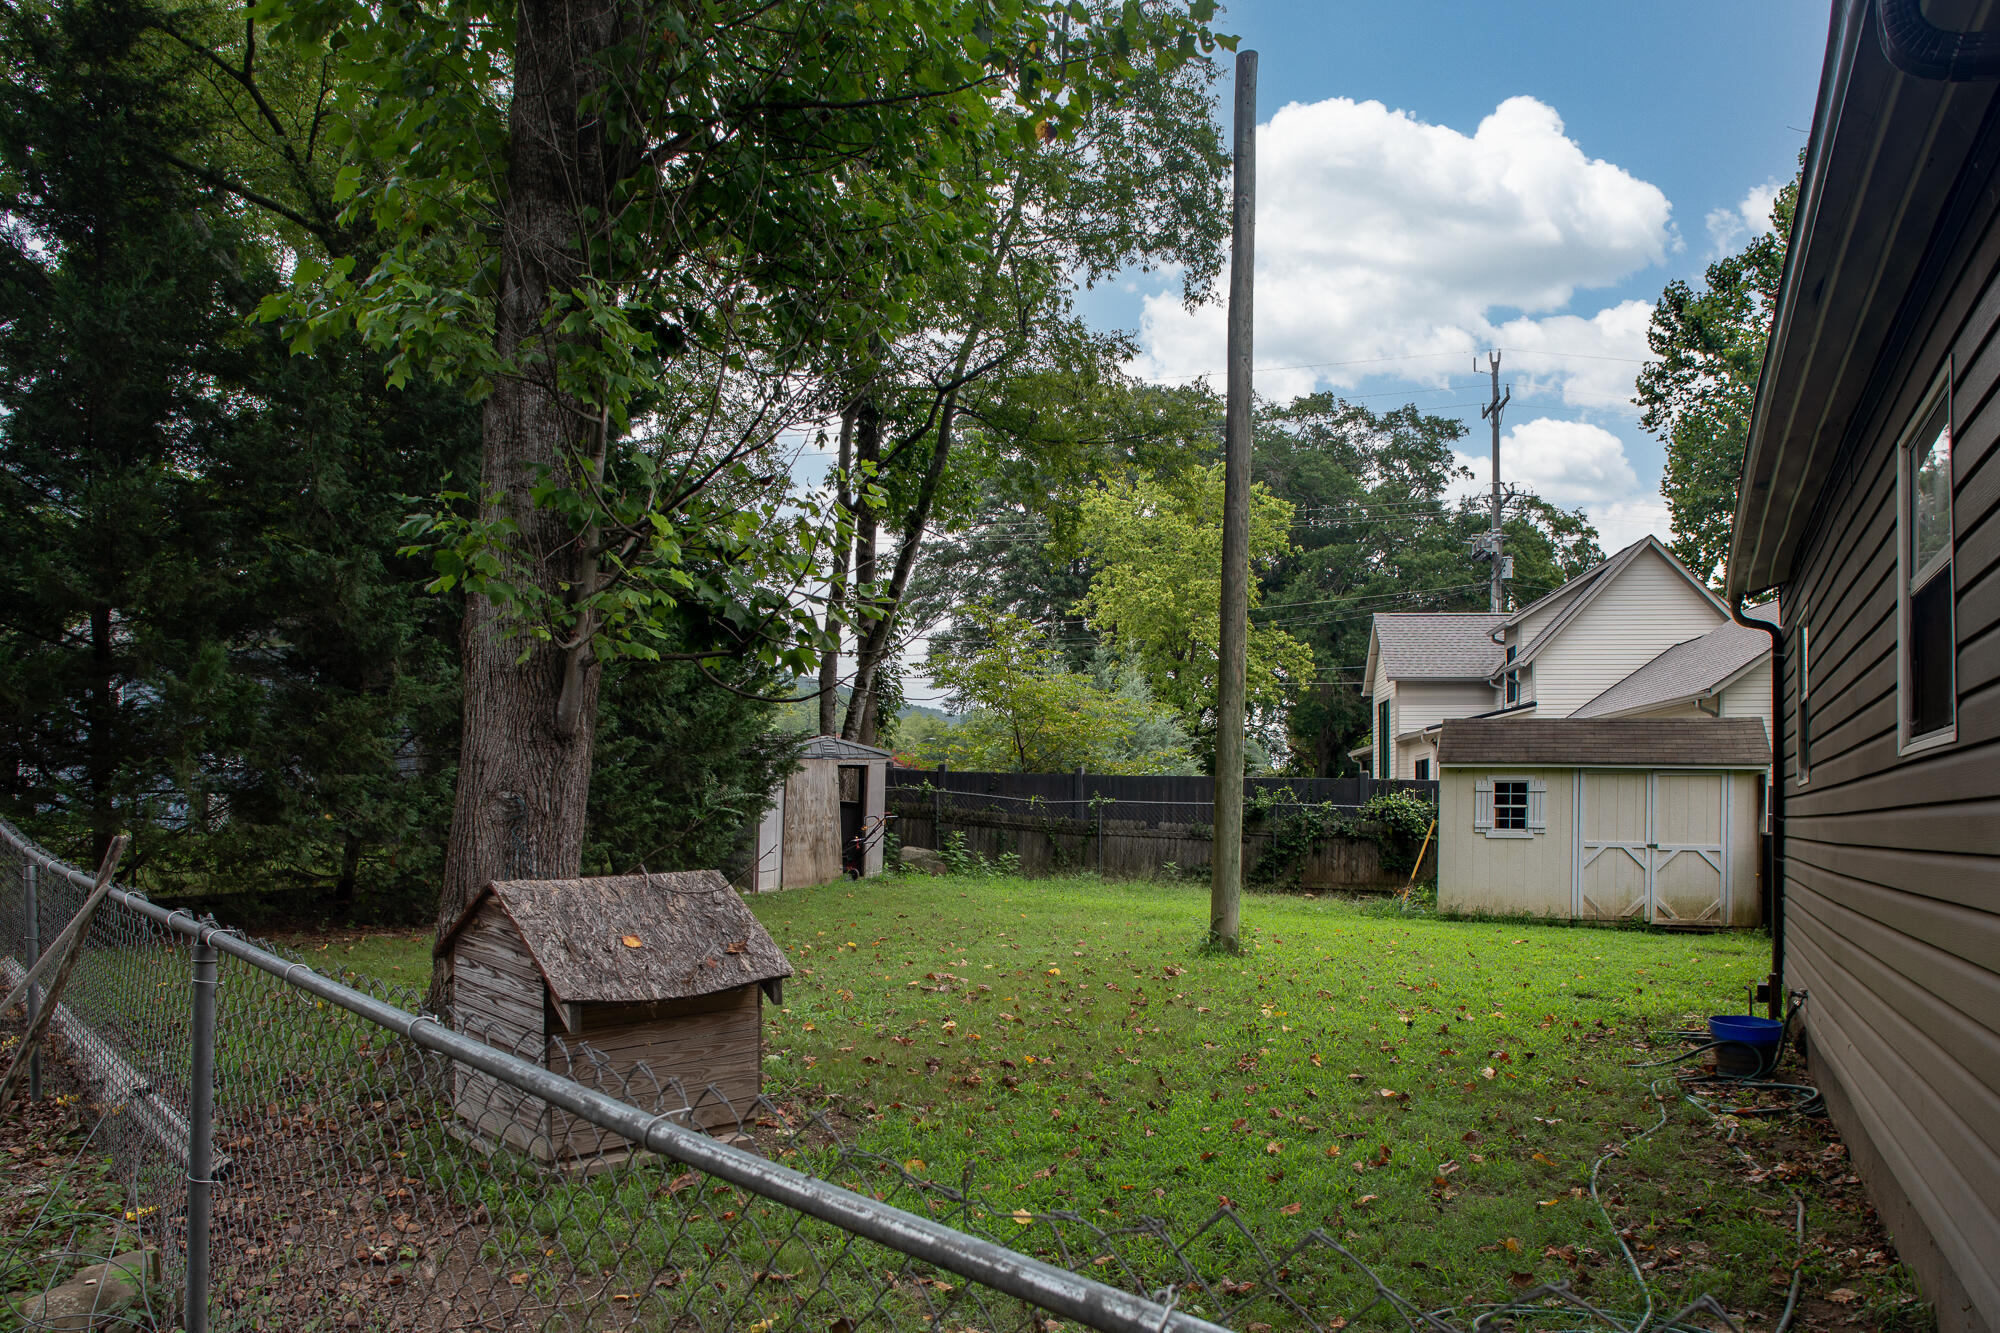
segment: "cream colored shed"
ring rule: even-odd
[[[1758,719],[1592,719],[1470,718],[1446,721],[1440,732],[1439,907],[1446,911],[1533,914],[1576,919],[1638,919],[1659,925],[1754,926],[1760,922],[1762,788],[1771,750]]]
[[[808,743],[799,766],[773,794],[771,804],[758,824],[752,884],[757,892],[825,883],[851,873],[856,877],[880,875],[883,868],[883,844],[880,833],[890,752],[833,736],[818,736]],[[858,858],[853,855],[856,838],[864,844]]]

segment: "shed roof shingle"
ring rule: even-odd
[[[781,949],[717,870],[572,879],[495,881],[475,896],[437,946],[441,953],[489,896],[499,899],[558,1003],[647,1002],[688,998],[789,976],[792,970]]]
[[[1728,622],[1702,636],[1671,647],[1570,713],[1573,718],[1606,717],[1627,714],[1707,694],[1770,652],[1770,638],[1765,632]]]
[[[889,758],[891,752],[833,735],[820,735],[809,740],[800,755],[804,759],[845,759],[861,761]]]
[[[1373,618],[1373,626],[1386,674],[1392,679],[1488,679],[1504,665],[1504,649],[1490,639],[1491,632],[1507,620],[1506,614],[1425,612],[1421,613],[1377,613]]]
[[[1762,721],[1755,718],[1698,719],[1617,718],[1571,719],[1483,718],[1450,719],[1442,724],[1439,746],[1439,767],[1499,766],[1648,768],[1653,767],[1764,768],[1770,763],[1770,748]]]

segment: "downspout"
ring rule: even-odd
[[[1932,25],[1922,14],[1919,0],[1879,0],[1876,9],[1877,35],[1886,59],[1903,74],[1922,79],[1950,82],[1982,81],[2000,77],[2000,36],[1991,33],[1945,30]]]
[[[1764,990],[1770,1018],[1781,1018],[1784,995],[1785,927],[1784,792],[1782,737],[1784,694],[1784,645],[1782,625],[1746,616],[1743,609],[1745,594],[1738,592],[1731,605],[1731,617],[1738,625],[1764,631],[1771,639],[1772,692],[1771,779],[1768,785],[1771,831],[1766,850],[1765,876],[1769,886],[1772,951],[1771,969]]]

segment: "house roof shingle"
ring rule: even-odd
[[[1372,622],[1384,669],[1390,679],[1484,680],[1490,677],[1504,665],[1504,649],[1492,641],[1490,634],[1508,618],[1505,614],[1424,612],[1420,613],[1376,613]]]
[[[1770,747],[1762,721],[1755,718],[1701,719],[1610,718],[1571,719],[1476,718],[1450,719],[1442,724],[1438,754],[1440,768],[1494,766],[1577,768],[1607,767],[1632,768],[1682,767],[1760,769],[1770,763]]]
[[[1765,632],[1729,622],[1698,638],[1674,645],[1569,714],[1577,718],[1619,716],[1705,695],[1769,653],[1771,640]]]

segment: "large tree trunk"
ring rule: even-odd
[[[890,583],[880,596],[873,598],[874,613],[857,649],[857,664],[843,734],[843,738],[873,745],[880,715],[876,703],[876,679],[890,648],[895,617],[912,576],[938,488],[950,452],[958,391],[953,387],[941,402],[933,453],[906,521]]]
[[[621,10],[608,0],[523,0],[518,11],[495,341],[502,363],[521,369],[498,380],[484,407],[481,494],[494,497],[483,517],[515,522],[513,576],[537,582],[554,597],[593,575],[577,566],[570,528],[551,511],[536,508],[530,494],[542,468],[574,479],[602,449],[596,412],[556,391],[552,366],[557,357],[541,324],[552,293],[571,288],[579,274],[581,211],[603,201],[618,173],[598,120],[579,114],[579,104],[602,76],[596,59],[620,38]],[[456,797],[440,899],[439,930],[491,879],[569,877],[579,872],[601,669],[589,653],[587,625],[575,649],[508,636],[498,607],[477,595],[468,597],[463,632],[464,702]],[[449,1008],[449,977],[433,985],[432,1003]]]
[[[881,611],[873,586],[877,575],[878,519],[873,507],[860,503],[858,495],[853,503],[856,528],[853,589],[865,597],[869,616]],[[881,457],[881,415],[871,387],[859,401],[856,413],[856,465],[865,486],[873,482]],[[861,723],[866,708],[860,663],[857,663],[841,733],[845,739],[859,740]],[[857,626],[857,654],[864,653],[869,634],[865,626]]]
[[[849,554],[851,539],[843,538],[835,547],[829,581],[829,596],[826,614],[826,633],[833,646],[822,656],[818,678],[818,735],[833,735],[838,725],[838,697],[839,661]],[[857,401],[843,409],[839,440],[839,475],[836,485],[836,505],[842,512],[852,513],[853,502],[847,476],[851,465],[854,430],[859,406]]]

